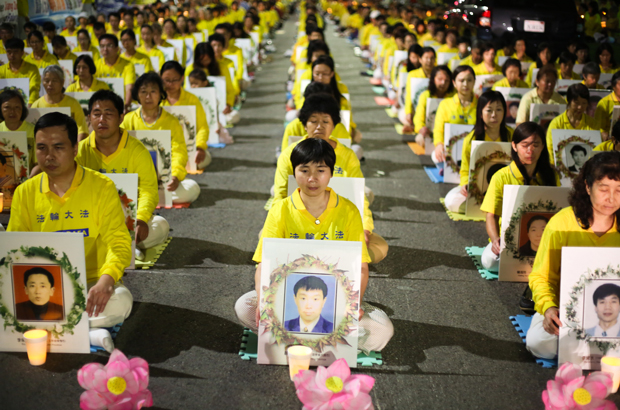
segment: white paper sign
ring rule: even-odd
[[[445,123],[444,126],[444,141],[447,141],[445,145],[445,151],[446,159],[444,167],[444,183],[460,183],[460,168],[462,153],[463,142],[465,138],[472,130],[474,125],[458,124]]]
[[[503,75],[495,74],[488,74],[486,75],[476,75],[474,87],[474,92],[478,97],[486,91],[491,89],[494,84],[505,77]]]
[[[576,84],[580,84],[582,80],[562,79],[558,79],[556,83],[556,86],[555,91],[559,93],[563,93],[567,91],[570,86]]]
[[[28,116],[25,121],[35,124],[41,116],[49,113],[58,112],[66,115],[71,117],[71,109],[68,107],[49,107],[45,108],[28,108]]]
[[[135,248],[136,244],[135,231],[137,220],[138,198],[138,174],[106,173],[106,176],[110,178],[114,183],[119,195],[125,218],[126,225],[131,237],[132,245],[132,250],[131,263],[127,269],[135,269]]]
[[[129,135],[133,136],[141,141],[150,153],[157,171],[158,181],[159,201],[158,205],[162,207],[172,208],[172,193],[165,188],[171,179],[172,156],[171,141],[171,134],[170,130],[147,131],[141,130],[139,131],[128,131]]]
[[[225,110],[227,105],[226,94],[226,81],[224,76],[207,76],[208,80],[215,87],[219,112],[219,121],[223,127],[227,125],[226,117],[223,113],[223,110]]]
[[[350,134],[351,132],[351,111],[349,110],[341,110],[340,113],[341,121],[343,125],[347,130]]]
[[[600,131],[572,130],[552,129],[553,152],[554,162],[561,179],[561,185],[565,187],[572,187],[572,179],[577,176],[578,172],[585,163],[593,154],[593,149],[602,142]]]
[[[188,155],[188,162],[186,166],[189,171],[197,171],[197,165],[194,159],[196,154],[196,136],[197,132],[196,119],[196,107],[192,105],[190,106],[162,106],[166,111],[174,116],[179,121],[183,128]]]
[[[0,79],[0,90],[1,90],[7,87],[14,87],[22,91],[24,97],[26,102],[30,101],[29,100],[30,92],[29,90],[30,80],[29,78],[17,78],[13,79]]]
[[[103,77],[97,79],[107,84],[113,92],[120,96],[125,103],[125,88],[124,79],[121,77]]]
[[[218,109],[216,91],[215,87],[206,87],[202,88],[188,88],[185,90],[197,96],[201,102],[205,112],[209,129],[209,133],[208,144],[215,144],[219,143],[219,137],[217,130],[219,126],[217,113]]]
[[[437,54],[437,64],[439,65],[443,65],[447,64],[448,61],[457,55],[458,55],[458,53],[450,52],[440,52],[438,53]]]

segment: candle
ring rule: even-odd
[[[620,382],[620,358],[616,357],[608,356],[604,356],[601,360],[601,369],[603,372],[610,373],[613,377],[613,382],[612,393],[616,393],[618,390]]]
[[[302,346],[296,345],[298,346],[291,346],[287,349],[290,377],[292,381],[294,377],[299,371],[309,369],[312,352],[312,350],[310,347]]]
[[[31,365],[38,366],[44,364],[46,360],[47,346],[48,334],[46,330],[35,329],[25,332],[24,335],[28,357]]]
[[[0,193],[0,212],[2,212],[4,208],[4,202],[3,193]]]

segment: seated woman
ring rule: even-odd
[[[521,75],[522,75],[520,62],[515,58],[508,58],[502,67],[502,74],[506,77],[494,83],[492,90],[494,90],[498,87],[523,88],[531,88],[525,81],[521,80]]]
[[[226,44],[226,39],[220,34],[216,33],[209,36],[209,42],[213,48],[215,60],[216,60],[220,68],[221,75],[226,77],[226,86],[227,102],[229,98],[229,94],[232,94],[232,99],[233,103],[230,107],[234,106],[240,93],[240,90],[234,76],[234,63],[229,59],[224,56],[223,52]],[[233,110],[230,113],[226,114],[227,121],[232,124],[236,124],[240,119],[239,111]]]
[[[559,178],[549,162],[549,154],[545,142],[544,131],[541,126],[533,122],[525,122],[517,127],[513,134],[511,155],[512,161],[509,166],[503,168],[493,175],[481,206],[481,210],[486,213],[486,227],[490,240],[481,257],[483,268],[496,273],[499,267],[500,239],[500,227],[499,223],[502,213],[504,185],[513,185],[559,186]]]
[[[125,115],[121,127],[128,131],[137,130],[149,131],[162,130],[171,130],[172,165],[171,180],[165,189],[172,192],[173,203],[190,203],[196,200],[200,193],[200,188],[194,180],[184,178],[187,174],[186,167],[188,156],[183,129],[177,118],[162,109],[160,105],[167,97],[161,78],[157,73],[152,72],[144,74],[138,78],[132,91],[132,99],[140,103],[140,108]]]
[[[585,85],[581,84],[573,84],[567,89],[566,98],[568,103],[567,108],[564,112],[552,120],[549,124],[546,136],[546,142],[550,157],[551,163],[555,164],[555,159],[553,156],[553,147],[552,130],[557,129],[580,130],[598,130],[597,125],[592,117],[588,116],[585,112],[589,104],[589,91]]]
[[[303,97],[303,93],[301,90],[301,82],[304,80],[312,80],[312,63],[319,57],[325,55],[330,56],[330,51],[328,45],[321,40],[315,40],[308,44],[307,53],[307,62],[297,64],[295,72],[295,77],[291,93],[292,97],[287,103],[288,108],[294,108],[298,105],[303,105],[301,101]],[[286,113],[285,120],[288,121],[293,121],[294,118],[297,118],[298,112],[297,110],[291,110]],[[297,76],[297,70],[306,70],[299,76]],[[341,80],[336,72],[336,81]]]
[[[91,34],[85,29],[80,29],[77,33],[77,37],[78,45],[74,48],[72,50],[73,53],[78,52],[92,52],[92,59],[96,60],[100,58],[100,53],[98,49],[92,44],[91,39]]]
[[[445,204],[447,209],[453,212],[464,213],[466,204],[469,179],[471,148],[473,140],[482,141],[512,142],[513,130],[507,126],[505,121],[506,115],[506,103],[502,94],[496,91],[489,90],[481,95],[477,105],[476,122],[474,128],[465,138],[463,142],[460,171],[460,185],[449,191],[445,198]]]
[[[28,33],[28,44],[33,50],[31,54],[24,56],[23,60],[36,66],[41,69],[51,65],[57,65],[58,61],[56,57],[48,52],[43,35],[40,31],[36,30]]]
[[[37,175],[32,173],[34,166],[37,164],[35,152],[34,135],[34,124],[25,121],[28,115],[27,103],[24,99],[20,91],[16,90],[8,89],[0,93],[0,132],[7,132],[11,131],[18,132],[26,132],[27,136],[28,149],[29,153],[29,166],[32,176]]]
[[[56,65],[46,66],[43,71],[42,78],[42,84],[47,94],[40,98],[32,104],[32,108],[67,107],[71,108],[71,116],[76,122],[78,126],[78,142],[87,137],[88,133],[88,127],[85,120],[84,112],[79,102],[74,98],[64,94],[64,87],[65,77],[64,72],[60,66]]]
[[[598,63],[602,73],[609,74],[613,74],[617,72],[619,68],[615,61],[614,56],[614,52],[613,48],[610,44],[604,43],[598,47],[595,56],[595,61]]]
[[[310,138],[319,138],[329,142],[336,152],[335,177],[343,177],[364,178],[359,162],[354,152],[340,143],[332,136],[334,128],[340,121],[338,105],[330,94],[316,94],[310,96],[300,111],[300,120],[305,127],[306,133],[303,140]],[[374,228],[374,222],[369,206],[372,201],[373,195],[370,189],[366,187],[364,200],[363,221],[366,241],[373,263],[377,263],[387,256],[388,245],[380,235],[372,232]],[[278,160],[274,181],[274,204],[288,196],[288,176],[293,174],[293,169],[290,162],[290,155],[296,145],[289,145],[282,153]]]
[[[554,66],[550,65],[544,67],[538,71],[535,82],[536,88],[524,94],[520,101],[516,121],[516,125],[530,120],[530,109],[532,104],[566,104],[566,100],[560,94],[555,91],[558,76],[557,71]]]
[[[611,136],[609,140],[603,142],[594,148],[594,151],[620,151],[620,121],[617,121],[614,125],[611,132]]]
[[[203,106],[198,97],[182,88],[184,81],[184,72],[183,68],[178,62],[172,61],[168,61],[163,66],[161,70],[161,77],[163,81],[167,97],[161,104],[163,106],[195,106],[196,110],[196,153],[195,158],[190,158],[190,161],[194,161],[197,165],[198,169],[203,169],[211,163],[211,156],[207,147],[207,143],[209,136],[209,129],[205,112]]]
[[[260,312],[257,306],[260,300],[260,291],[262,260],[262,246],[264,238],[290,238],[291,233],[298,233],[295,237],[320,239],[322,232],[327,232],[327,237],[339,240],[362,242],[362,275],[360,291],[360,301],[362,301],[368,282],[368,264],[371,259],[366,248],[361,218],[355,205],[345,198],[340,196],[327,186],[336,169],[337,157],[331,143],[321,138],[309,138],[297,144],[288,159],[299,187],[292,195],[274,204],[267,217],[253,259],[257,264],[255,278],[255,289],[240,297],[235,304],[235,311],[240,322],[256,333],[259,325]],[[365,352],[382,350],[393,336],[393,325],[385,313],[372,305],[362,302],[360,312],[360,324],[359,348]],[[336,227],[348,227],[344,232],[344,236],[334,234]]]
[[[474,71],[476,75],[497,75],[502,74],[501,68],[497,65],[495,61],[496,51],[495,45],[491,42],[485,42],[482,45],[481,53],[482,51],[482,62],[474,67]]]
[[[535,64],[531,64],[528,70],[526,77],[525,82],[533,87],[534,85],[533,71],[537,68],[537,69],[541,70],[548,64],[552,63],[551,59],[552,57],[552,50],[550,44],[545,42],[543,42],[538,45],[537,52],[537,56]],[[556,76],[557,78],[557,71]]]
[[[162,66],[166,60],[164,55],[162,51],[158,49],[153,39],[154,34],[153,29],[150,25],[144,24],[140,30],[140,46],[137,50],[149,57],[157,57],[159,61],[158,65],[153,67],[156,70],[160,70]]]
[[[429,98],[450,98],[455,94],[452,78],[452,74],[449,68],[444,65],[434,67],[430,74],[429,85],[428,89],[420,95],[413,119],[414,129],[416,133],[416,143],[422,147],[425,147],[425,139],[431,137],[433,131],[426,124],[426,116],[427,103]]]
[[[557,356],[559,328],[562,324],[559,317],[559,293],[561,277],[561,249],[566,246],[583,247],[620,247],[620,236],[618,232],[618,223],[620,216],[620,153],[616,151],[608,151],[595,155],[587,161],[577,177],[573,181],[573,187],[569,196],[570,207],[564,208],[550,219],[545,229],[529,278],[529,285],[532,291],[536,313],[533,317],[526,339],[526,347],[536,357],[552,359]]]
[[[74,65],[73,72],[77,79],[67,87],[66,92],[95,92],[101,90],[109,90],[108,84],[95,78],[94,76],[96,72],[96,66],[92,58],[87,55],[81,55],[77,57]]]
[[[605,131],[609,130],[614,107],[620,105],[620,71],[613,74],[611,82],[611,93],[599,101],[595,113],[595,118],[597,123],[602,130]]]
[[[431,157],[433,161],[438,167],[443,168],[443,163],[445,159],[444,136],[444,125],[448,123],[453,124],[475,124],[478,99],[474,93],[475,74],[473,68],[467,65],[457,66],[452,77],[456,93],[453,97],[444,99],[440,104],[437,110],[433,133],[433,137],[435,149]]]
[[[66,39],[62,36],[55,36],[52,40],[52,47],[54,55],[58,60],[70,60],[75,62],[77,55],[73,54],[67,44]]]
[[[431,47],[423,47],[419,59],[420,67],[409,71],[406,80],[406,84],[400,84],[405,87],[405,95],[404,100],[405,104],[404,111],[400,113],[399,119],[403,125],[413,125],[414,111],[415,107],[413,105],[414,95],[412,95],[411,80],[413,78],[430,78],[431,73],[436,65],[436,55],[435,50]],[[412,55],[416,53],[410,49],[410,60]],[[415,50],[414,46],[411,47]]]

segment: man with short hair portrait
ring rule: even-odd
[[[618,321],[618,315],[620,312],[620,286],[608,283],[600,286],[596,289],[593,295],[593,302],[595,307],[595,311],[599,320],[598,324],[591,328],[586,329],[586,333],[590,336],[597,337],[620,337],[620,324]]]
[[[327,299],[328,289],[324,281],[317,277],[311,276],[306,276],[297,282],[294,287],[295,302],[297,306],[299,317],[289,320],[285,322],[285,328],[289,331],[309,333],[332,333],[333,329],[333,323],[324,318],[321,313]]]
[[[55,283],[53,275],[47,270],[41,267],[35,267],[28,270],[24,273],[24,280],[25,292],[30,300],[16,304],[16,308],[15,315],[17,319],[22,321],[39,320],[51,321],[63,319],[63,310],[61,306],[50,301],[55,292]]]
[[[574,173],[578,173],[588,159],[588,154],[587,149],[580,145],[576,145],[571,148],[570,153],[572,158],[574,162],[573,166],[569,167],[569,171]]]

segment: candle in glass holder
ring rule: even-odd
[[[616,357],[608,356],[604,356],[601,360],[601,369],[603,372],[610,373],[613,378],[613,382],[612,393],[616,393],[618,390],[620,382],[620,358]]]
[[[0,193],[0,212],[2,212],[4,208],[4,202],[3,193]]]
[[[36,329],[25,332],[24,335],[28,357],[31,365],[36,366],[44,364],[46,360],[48,332],[46,330]]]
[[[291,346],[287,349],[290,377],[292,381],[294,377],[299,371],[309,369],[312,352],[312,348],[305,346]]]

